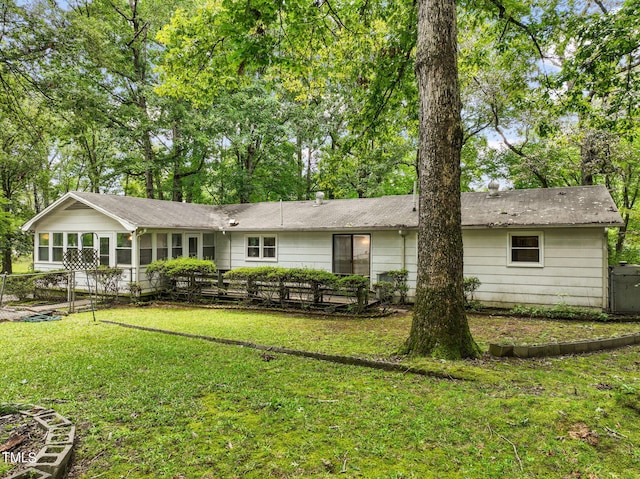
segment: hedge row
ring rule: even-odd
[[[224,278],[233,290],[243,292],[247,299],[265,302],[278,302],[282,304],[291,300],[300,301],[302,307],[306,307],[322,303],[325,296],[338,295],[352,299],[353,309],[360,311],[367,307],[369,291],[369,279],[360,275],[341,276],[322,270],[303,268],[286,268],[265,266],[237,268],[226,273]],[[159,292],[175,297],[182,296],[191,299],[197,299],[202,289],[213,285],[212,277],[216,270],[215,264],[210,261],[187,258],[180,258],[171,260],[155,261],[148,266],[146,271],[154,288]]]
[[[322,270],[302,268],[287,268],[264,266],[266,267],[247,267],[234,269],[225,274],[225,279],[231,281],[236,289],[240,288],[245,290],[249,298],[259,298],[269,301],[277,300],[281,303],[291,298],[291,293],[296,292],[303,306],[322,303],[325,295],[340,295],[353,298],[354,306],[357,311],[362,311],[368,303],[369,285],[369,279],[360,275],[341,276]]]

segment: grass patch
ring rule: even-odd
[[[21,402],[53,407],[77,424],[80,443],[75,454],[72,477],[187,478],[330,478],[335,476],[373,478],[599,477],[633,478],[640,465],[640,412],[630,406],[640,387],[638,347],[577,357],[536,360],[420,361],[434,369],[464,372],[475,381],[448,381],[351,367],[279,355],[266,362],[259,351],[93,323],[89,314],[77,314],[52,323],[0,323],[0,402]],[[406,338],[410,317],[371,319],[326,319],[220,310],[144,308],[100,311],[97,318],[323,352],[387,358]],[[472,318],[472,330],[481,344],[492,340],[490,330],[518,334],[504,319]],[[551,329],[551,334],[564,336],[605,333],[584,327],[575,331]],[[637,325],[625,324],[624,334]],[[521,333],[533,335],[533,326]]]
[[[33,261],[31,256],[21,256],[12,262],[12,269],[14,274],[21,274],[28,273],[32,271]]]

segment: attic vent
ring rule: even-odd
[[[489,192],[488,196],[493,198],[499,196],[499,190],[500,186],[498,182],[494,179],[492,179],[488,185]]]
[[[64,209],[66,210],[80,210],[91,209],[90,207],[82,203],[78,202],[75,202]]]

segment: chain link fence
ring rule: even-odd
[[[55,313],[71,313],[83,309],[93,309],[95,303],[116,303],[128,289],[129,281],[123,280],[123,271],[115,268],[99,268],[94,270],[76,271],[72,270],[64,271],[41,272],[25,274],[0,274],[0,321],[10,321],[23,320],[30,317]]]

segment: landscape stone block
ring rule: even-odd
[[[514,345],[494,344],[490,344],[489,349],[490,354],[498,357],[509,356],[513,355],[513,351]]]
[[[46,445],[65,445],[74,443],[76,428],[75,430],[75,426],[64,426],[60,427],[57,427],[49,430],[46,436],[45,441]]]
[[[53,413],[56,412],[52,409],[47,409],[40,407],[36,406],[29,409],[20,410],[20,413],[31,417],[39,416],[40,415]]]
[[[51,413],[41,414],[34,416],[34,419],[39,423],[46,429],[51,429],[62,426],[70,426],[72,423],[68,419],[61,415],[55,412],[49,412]]]
[[[47,445],[36,455],[34,467],[38,469],[46,472],[56,477],[65,469],[71,455],[72,445],[68,444],[69,445]]]

